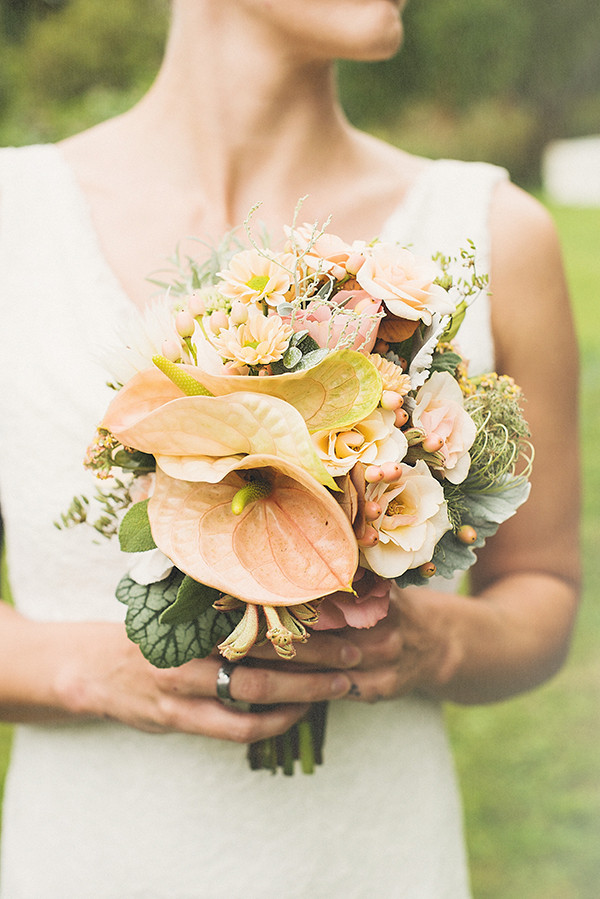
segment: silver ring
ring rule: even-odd
[[[231,695],[230,689],[232,673],[235,667],[234,663],[227,660],[224,660],[217,672],[216,689],[217,698],[224,704],[230,704],[236,702]]]

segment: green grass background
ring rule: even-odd
[[[600,209],[554,208],[554,214],[563,242],[567,271],[571,287],[582,354],[582,419],[584,486],[583,532],[585,576],[584,599],[570,659],[561,673],[548,684],[531,693],[502,704],[477,708],[449,707],[447,712],[464,798],[468,842],[475,899],[597,899],[600,894],[600,653],[598,649],[600,630],[600,536],[598,509],[600,505],[600,466],[594,456],[600,441]],[[10,727],[0,725],[0,781],[4,775],[10,747]],[[560,359],[556,359],[558,379],[560,375]]]

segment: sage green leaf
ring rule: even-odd
[[[160,617],[167,608],[175,603],[184,574],[175,569],[162,581],[144,586],[138,584],[128,576],[122,578],[117,588],[116,597],[128,607],[125,622],[128,638],[139,646],[142,653],[150,663],[159,668],[177,667],[195,658],[203,658],[210,654],[216,645],[226,638],[237,625],[241,617],[239,612],[219,612],[210,607],[198,617],[188,622],[177,624],[160,624]]]
[[[128,511],[121,522],[118,535],[121,550],[130,553],[143,552],[157,548],[152,536],[148,514],[148,498],[133,505]]]
[[[160,615],[160,624],[175,625],[185,623],[204,614],[221,595],[219,591],[198,582],[186,575],[180,585],[175,602]]]

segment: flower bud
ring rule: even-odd
[[[195,320],[189,312],[185,310],[177,313],[175,320],[175,326],[178,333],[182,338],[188,338],[193,336],[195,328]]]
[[[161,349],[162,355],[170,361],[176,363],[180,361],[182,356],[181,345],[173,338],[169,338],[162,341]]]
[[[359,253],[352,253],[348,258],[347,262],[345,267],[347,272],[352,275],[356,275],[359,270],[365,261],[365,257]]]
[[[194,317],[203,316],[206,312],[206,307],[202,297],[197,294],[191,294],[188,300],[188,312]]]
[[[218,310],[211,314],[209,321],[211,329],[215,335],[219,334],[220,330],[227,328],[229,323],[228,315],[222,310]]]
[[[376,483],[383,480],[383,472],[380,466],[374,465],[369,465],[365,470],[364,475],[366,483]]]
[[[381,397],[380,404],[383,409],[395,411],[403,405],[403,398],[398,392],[391,390],[384,390]]]
[[[230,317],[231,321],[235,326],[246,322],[248,318],[248,306],[241,302],[237,301],[232,304],[232,307]]]

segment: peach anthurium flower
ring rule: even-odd
[[[367,249],[365,261],[356,275],[356,280],[372,297],[383,300],[390,313],[400,319],[421,320],[427,325],[431,324],[433,313],[450,314],[455,311],[455,305],[445,290],[434,282],[440,273],[434,262],[417,258],[408,250],[394,244],[378,243]]]
[[[303,418],[291,405],[276,397],[241,392],[224,396],[181,396],[137,415],[120,403],[118,394],[106,413],[104,424],[123,444],[154,455],[158,466],[176,478],[188,480],[219,481],[236,465],[240,456],[258,453],[280,457],[302,467],[320,482],[336,490],[336,486],[317,456]]]
[[[259,250],[253,248],[236,253],[230,260],[228,269],[218,273],[218,277],[222,279],[217,286],[220,294],[233,300],[237,300],[247,304],[257,304],[264,302],[271,306],[277,306],[282,302],[291,285],[291,276],[274,255],[267,250]]]
[[[395,412],[377,408],[367,417],[349,429],[340,430],[322,431],[311,436],[318,455],[328,472],[334,477],[342,476],[348,473],[358,461],[364,464],[382,464],[386,462],[397,462],[403,460],[408,448],[407,440],[403,432],[395,426]]]
[[[367,485],[366,499],[374,501],[382,508],[382,515],[370,524],[378,531],[379,540],[375,546],[362,548],[366,566],[383,577],[394,578],[431,560],[436,543],[450,527],[442,486],[432,475],[424,461],[418,460],[414,467],[401,463],[402,475],[397,481],[390,483],[381,482]]]
[[[461,483],[467,475],[470,467],[470,450],[476,435],[476,425],[464,408],[462,391],[454,378],[447,372],[434,372],[416,394],[416,404],[413,413],[413,426],[422,429],[428,437],[439,437],[442,443],[437,451],[443,458],[442,470],[446,479],[455,484]]]
[[[253,366],[270,364],[281,359],[288,347],[291,336],[294,332],[292,327],[283,321],[280,316],[274,314],[266,316],[256,309],[250,309],[246,321],[236,325],[230,322],[229,327],[221,329],[217,335],[209,337],[211,343],[224,359],[231,360],[241,365]]]
[[[148,413],[163,404],[193,391],[178,386],[171,379],[179,380],[178,375],[215,396],[223,396],[244,391],[276,397],[286,401],[300,413],[309,431],[347,427],[367,416],[378,406],[382,391],[381,377],[373,364],[363,355],[350,350],[339,350],[331,353],[321,362],[310,369],[262,378],[240,375],[214,374],[192,365],[172,365],[175,374],[167,376],[156,368],[136,374],[115,396],[104,418],[103,426],[116,435],[121,434]]]
[[[302,415],[310,432],[351,425],[368,415],[378,406],[382,390],[381,378],[376,368],[363,354],[347,349],[332,351],[320,363],[309,369],[265,377],[215,375],[196,369],[192,366],[180,366],[217,396],[245,390],[280,397],[296,408]]]
[[[181,570],[196,580],[248,603],[266,606],[290,606],[311,601],[339,590],[350,591],[358,560],[358,549],[352,528],[345,514],[330,493],[300,467],[274,456],[252,455],[239,462],[237,468],[216,484],[175,480],[158,469],[155,491],[149,503],[148,511],[153,537],[158,547]],[[239,514],[234,514],[232,503],[249,484],[249,480],[261,484],[257,498],[247,504]]]

